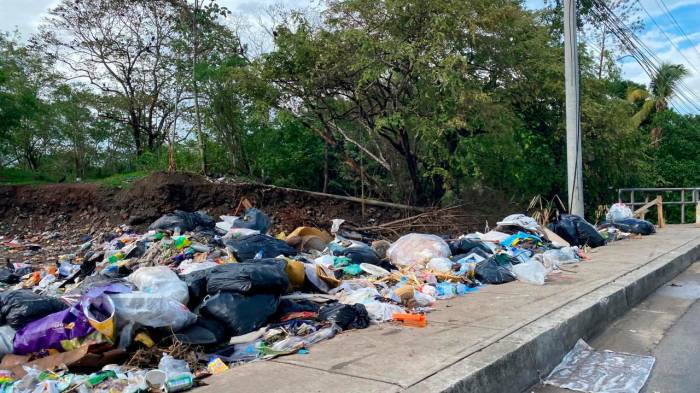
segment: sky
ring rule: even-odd
[[[700,98],[700,22],[700,0],[638,0],[645,11],[640,14],[646,27],[639,35],[643,42],[654,51],[661,61],[684,64],[692,74],[684,81],[688,88]],[[18,30],[25,38],[34,33],[49,8],[57,4],[60,0],[0,0],[0,31],[9,31]],[[247,19],[251,25],[256,25],[261,20],[268,20],[265,16],[265,10],[274,5],[281,5],[287,7],[317,7],[320,0],[219,0],[220,4],[227,7],[239,18]],[[634,60],[627,58],[621,61],[623,76],[639,83],[648,84],[649,78]],[[543,0],[526,0],[526,6],[535,9],[543,6]],[[690,110],[688,105],[675,99],[675,107],[684,113]],[[680,27],[680,30],[663,7],[664,4]]]

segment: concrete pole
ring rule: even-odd
[[[568,205],[570,213],[584,217],[582,168],[582,154],[580,120],[580,96],[577,36],[576,0],[564,0],[564,38],[565,60],[565,95],[567,146]]]

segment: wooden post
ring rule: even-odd
[[[657,195],[656,202],[657,206],[658,224],[659,228],[664,228],[665,224],[663,214],[663,200],[662,195]]]
[[[700,228],[700,201],[698,201],[696,205],[696,224],[695,222],[696,227]]]
[[[641,219],[644,220],[645,220],[645,216],[648,210],[643,210],[641,213]],[[649,202],[649,197],[647,196],[646,195],[645,202],[644,206],[647,206]]]
[[[685,190],[681,190],[681,224],[685,224]]]

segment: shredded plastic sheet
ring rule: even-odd
[[[567,354],[559,365],[554,369],[545,382],[546,384],[577,391],[593,393],[638,393],[644,385],[650,374],[655,361],[655,357],[621,353],[607,350],[596,351],[580,338],[573,349]]]

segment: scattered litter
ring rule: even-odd
[[[655,357],[615,352],[607,350],[595,350],[580,338],[574,347],[563,359],[547,378],[545,384],[572,390],[591,393],[637,393],[641,390],[649,376],[655,361]]]
[[[52,260],[18,259],[0,269],[0,391],[169,391],[182,391],[194,387],[201,376],[222,373],[243,363],[296,353],[307,354],[311,346],[349,330],[366,328],[372,324],[390,323],[408,328],[426,328],[436,303],[475,292],[484,284],[503,284],[516,280],[545,286],[549,275],[563,266],[586,259],[585,246],[601,246],[607,240],[622,238],[619,220],[599,231],[579,217],[563,215],[548,230],[526,215],[513,214],[500,221],[495,231],[465,234],[453,239],[432,234],[408,233],[392,243],[378,234],[366,233],[337,218],[324,227],[300,226],[290,232],[272,233],[272,218],[245,201],[243,215],[237,210],[215,222],[206,212],[175,211],[162,216],[141,233],[126,225],[78,237],[72,246],[62,247]],[[55,240],[63,234],[50,231],[35,239],[1,238],[0,246],[18,256],[32,255],[42,249],[42,242]]]

